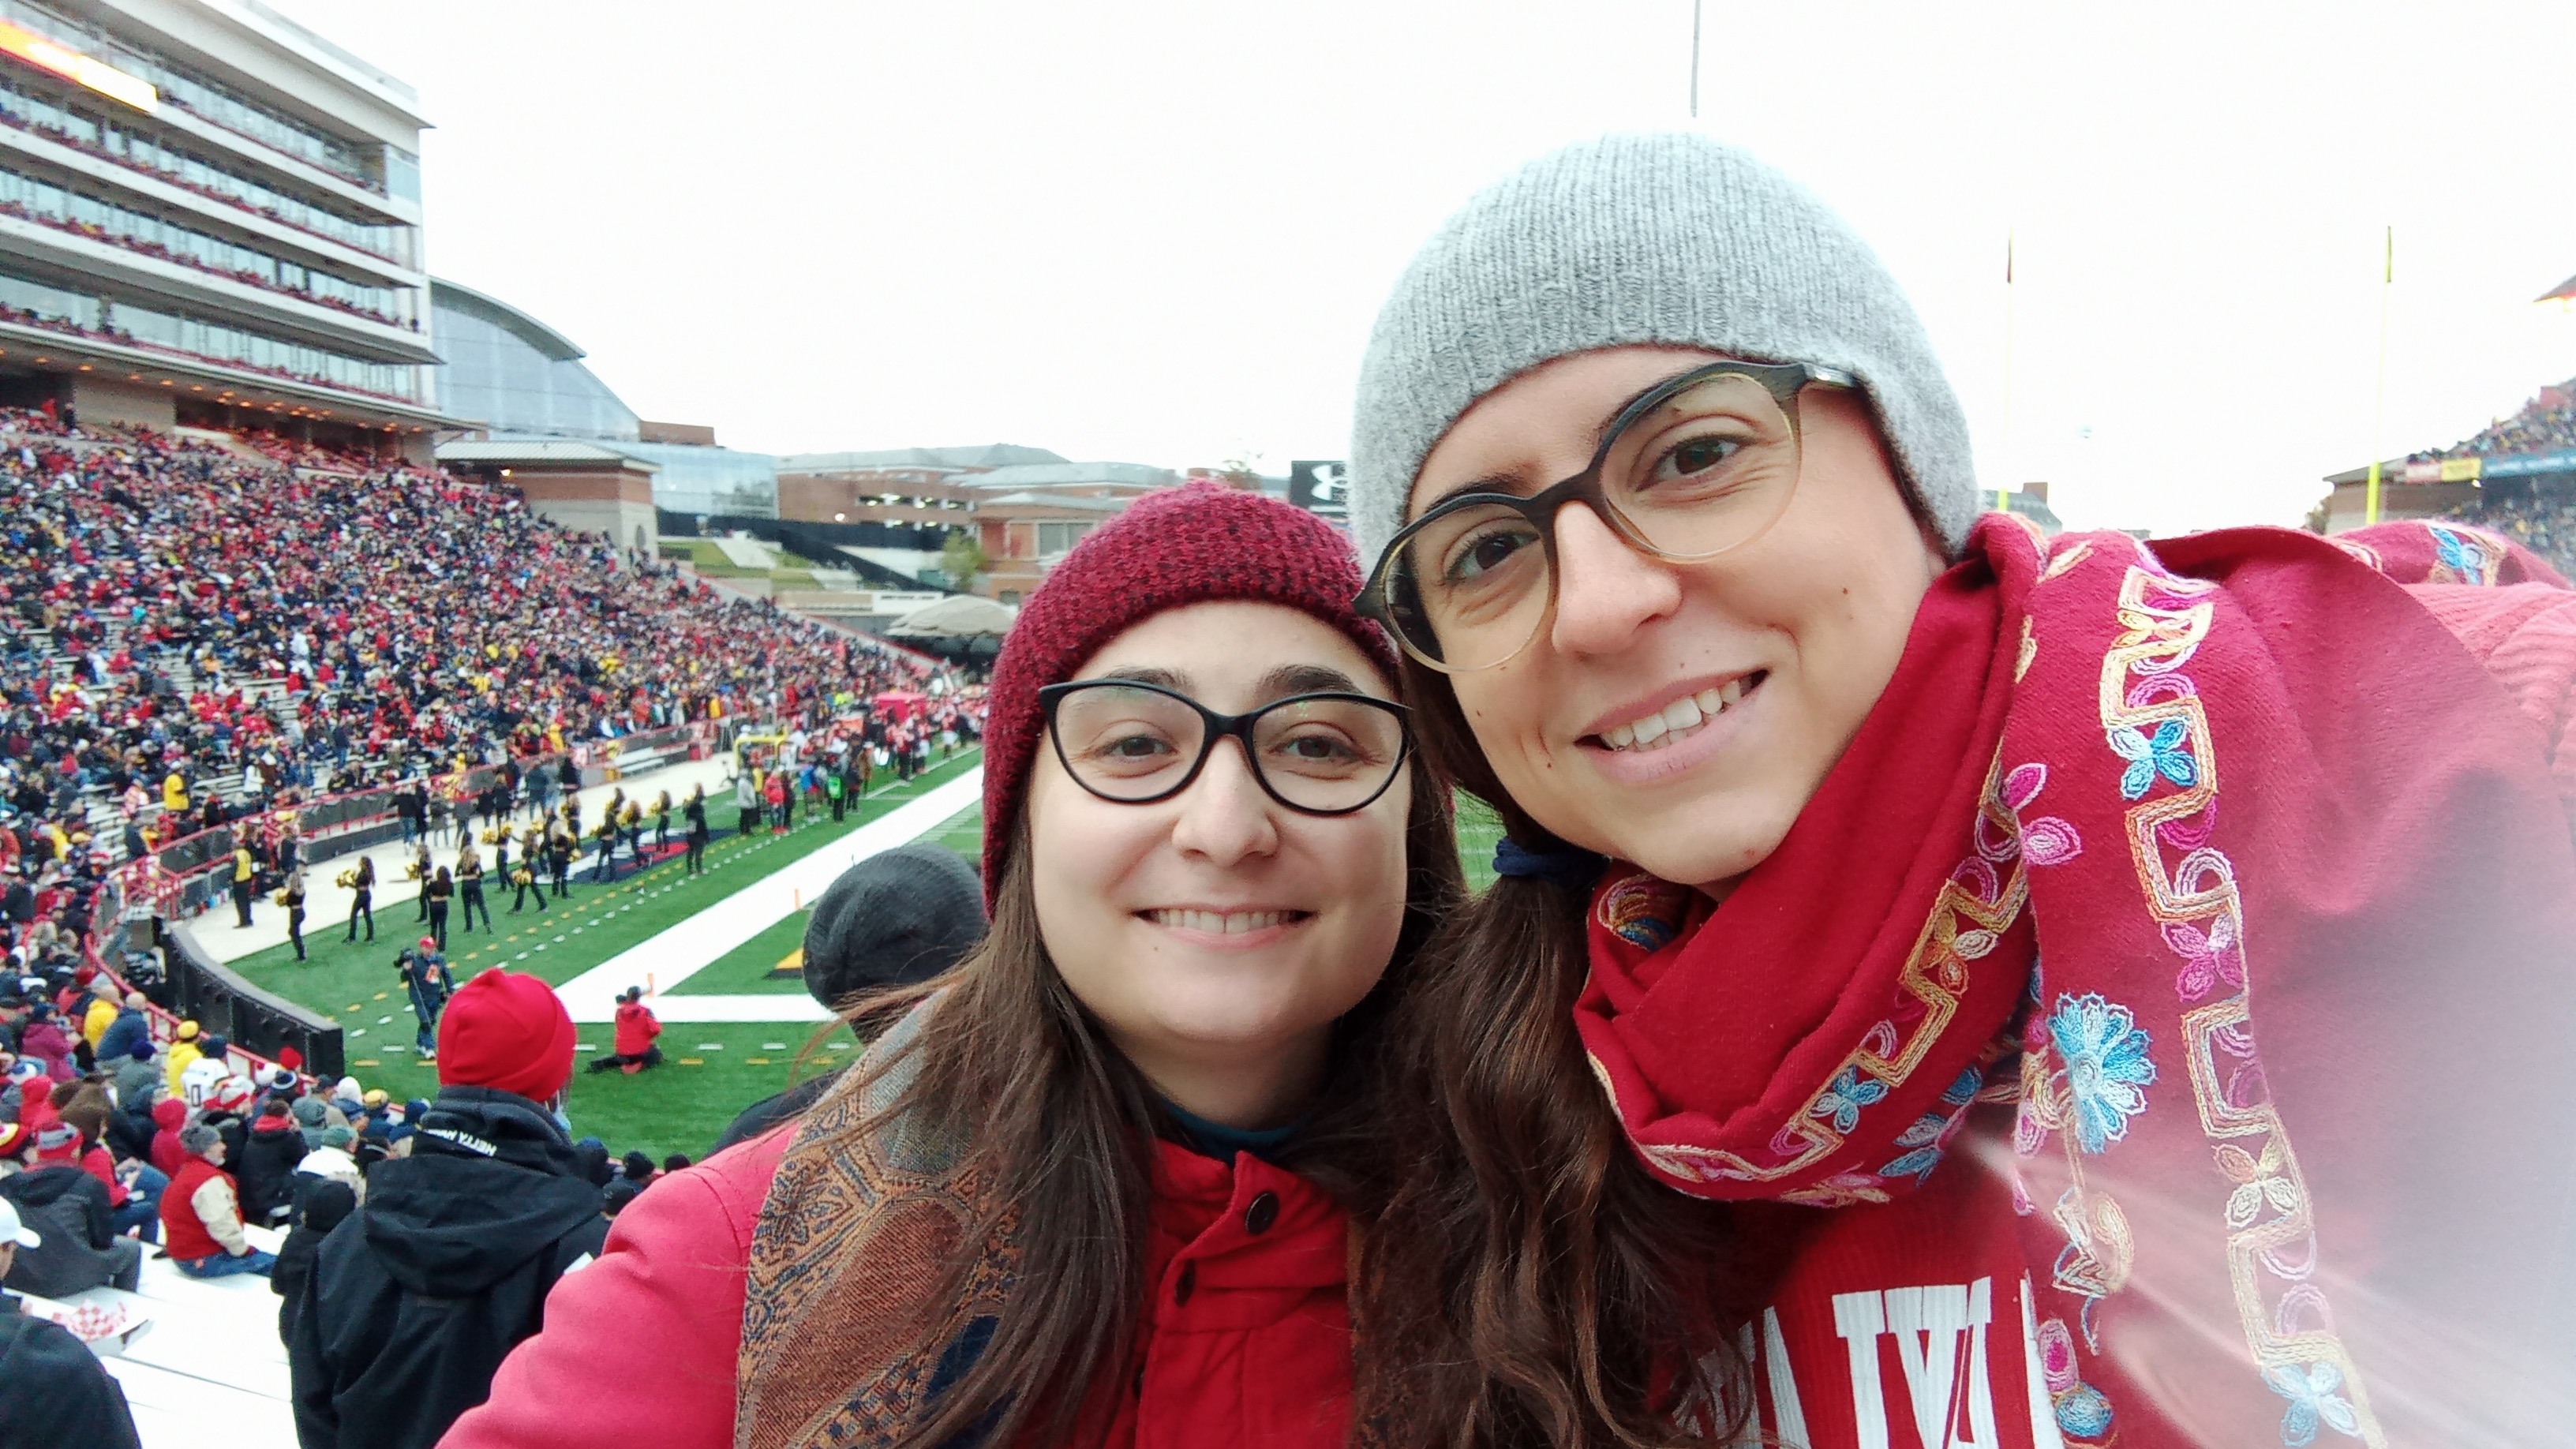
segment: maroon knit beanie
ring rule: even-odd
[[[1316,515],[1280,500],[1210,481],[1146,495],[1080,540],[1023,605],[996,662],[990,682],[984,758],[984,895],[990,910],[1044,727],[1037,694],[1043,686],[1062,681],[1124,629],[1160,612],[1195,603],[1232,600],[1266,601],[1304,611],[1347,635],[1390,681],[1399,678],[1394,650],[1382,631],[1351,607],[1363,583],[1350,542]]]

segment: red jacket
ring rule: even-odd
[[[176,1096],[167,1096],[157,1101],[152,1108],[152,1116],[158,1128],[152,1140],[149,1151],[151,1164],[166,1175],[175,1177],[183,1162],[184,1153],[178,1142],[178,1133],[184,1125],[188,1109],[185,1102]]]
[[[1293,1174],[1245,1154],[1232,1167],[1169,1143],[1160,1145],[1145,1264],[1150,1293],[1129,1381],[1103,1443],[1109,1446],[1338,1446],[1345,1440],[1352,1338],[1345,1300],[1347,1219],[1320,1190]],[[699,1449],[733,1443],[736,1371],[752,1235],[768,1186],[795,1128],[790,1124],[667,1178],[620,1213],[600,1261],[564,1277],[546,1303],[544,1331],[515,1348],[495,1376],[490,1398],[451,1427],[441,1449]],[[564,1412],[611,1382],[620,1385],[619,1412],[607,1415]]]
[[[171,1259],[194,1260],[228,1252],[211,1234],[193,1208],[192,1198],[199,1187],[211,1178],[222,1177],[230,1181],[231,1175],[202,1157],[190,1156],[170,1178],[159,1204],[166,1253]]]
[[[635,1056],[647,1050],[663,1029],[651,1009],[638,1001],[620,1004],[615,1012],[614,1053],[621,1056]]]

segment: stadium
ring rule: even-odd
[[[62,1327],[105,1369],[144,1446],[315,1443],[271,1273],[338,1230],[306,1213],[317,1186],[356,1224],[373,1171],[414,1158],[461,1051],[444,1011],[495,967],[570,1020],[574,1069],[556,1096],[520,1091],[570,1144],[580,1212],[613,1220],[647,1190],[801,1110],[870,1044],[809,952],[846,883],[896,858],[986,869],[985,772],[1027,782],[995,656],[1081,539],[1160,509],[1208,508],[1260,541],[1211,567],[1269,565],[1267,528],[1346,558],[1355,529],[1341,461],[1163,467],[1012,443],[768,453],[718,445],[713,427],[646,420],[537,312],[429,271],[421,97],[404,81],[256,0],[0,0],[0,948],[0,1206],[76,1177],[115,1231],[67,1270],[23,1236],[6,1282],[18,1314]],[[2309,533],[2426,519],[2496,582],[2576,575],[2576,377],[2462,440],[2327,476]],[[1950,1063],[1888,1165],[1803,1184],[1795,1207],[1875,1205],[1926,1175],[1975,1108],[2069,1094],[2005,1129],[2020,1157],[2063,1128],[2076,1247],[2056,1259],[2084,1335],[2127,1267],[2124,1219],[2084,1214],[2084,1171],[2121,1132],[2118,1042],[2097,1043],[2089,1092],[2015,1073],[2075,1031],[2025,1002],[1977,1056]],[[2065,866],[2084,849],[2066,818],[2016,823],[2050,773],[1995,756],[1968,856],[1915,871],[1960,912],[1921,929],[1950,987],[2010,936],[2027,865]],[[2191,681],[2143,672],[2109,737],[2124,798],[2204,786],[2176,706]],[[1441,778],[1465,892],[1524,875],[1591,890],[1623,856],[1507,843],[1499,816]],[[1898,1008],[1760,1150],[1846,1132],[1913,1067],[1892,1044],[1925,978],[1909,957]],[[2021,1279],[2033,1444],[2113,1443],[2061,1318],[2037,1319]],[[1346,628],[1362,663],[1455,679],[1403,620],[1389,565],[1364,596],[1297,601],[1305,626]],[[1982,1376],[1987,1328],[2013,1315],[1958,1285],[1857,1294],[1913,1385],[1935,1293]],[[2173,907],[2149,935],[2182,955],[2194,1029],[2246,985],[2233,899],[2216,918]],[[1759,670],[1597,727],[1604,754],[1683,743],[1766,684]],[[2227,1212],[2315,1244],[2293,1161],[2229,1141]],[[1651,916],[1653,890],[1618,885],[1584,918],[1596,962],[1709,918],[1724,896]],[[1741,1343],[1768,1371],[1731,1442],[1794,1441],[1805,1428],[1777,1314]],[[1231,727],[1253,778],[1280,809],[1340,819],[1380,800],[1303,804],[1253,756],[1264,701],[1228,716],[1186,697],[1205,720],[1196,773]],[[1652,1190],[1757,1176],[1736,1147],[1648,1151]],[[2190,849],[2189,880],[2229,878],[2210,802],[2136,835]],[[2264,1369],[2305,1423],[2364,1437],[2334,1381]],[[1944,1422],[1917,1403],[1922,1443],[2006,1443],[1964,1386]],[[2243,1138],[2269,1106],[2253,1064],[2200,1103]],[[1282,1199],[1224,1186],[1209,1231],[1263,1238]],[[1255,1157],[1274,1142],[1166,1102],[1191,1145]],[[2001,501],[2044,558],[2063,529],[2037,482]],[[234,1218],[194,1255],[176,1246],[213,1176]],[[1604,1033],[1567,1047],[1632,1120]],[[1645,999],[1654,980],[1583,976],[1583,1007]],[[1082,776],[1058,737],[1056,762],[1108,808],[1163,800]],[[1309,697],[1405,712],[1328,670]],[[2304,1279],[2277,1299],[2279,1323],[2331,1318]],[[56,1248],[85,1234],[77,1204],[43,1220]],[[1315,1262],[1361,1261],[1332,1218]],[[2251,1059],[2251,1032],[2223,1022],[2208,1038]],[[1794,365],[1726,362],[1714,387]],[[1162,1311],[1178,1315],[1197,1281],[1184,1263]],[[1124,681],[1180,699],[1169,670]],[[2156,1080],[2139,1030],[2130,1087]],[[1169,584],[1141,567],[1105,592]],[[1626,423],[1601,422],[1595,474]],[[2014,684],[2038,649],[2025,618]]]

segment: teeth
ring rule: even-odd
[[[1267,911],[1224,914],[1194,910],[1154,910],[1145,914],[1157,924],[1176,929],[1191,930],[1214,934],[1242,934],[1267,929],[1285,922],[1297,913],[1282,911]]]
[[[1630,723],[1615,727],[1601,737],[1609,749],[1648,752],[1670,745],[1696,732],[1708,721],[1741,701],[1748,687],[1743,677],[1675,701],[1662,709]]]

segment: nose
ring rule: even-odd
[[[1571,503],[1559,511],[1554,521],[1556,540],[1556,598],[1548,642],[1561,653],[1572,655],[1612,655],[1631,645],[1639,628],[1674,611],[1679,602],[1679,582],[1671,569],[1631,548],[1589,507]]]
[[[1253,775],[1241,740],[1220,740],[1196,779],[1181,796],[1172,836],[1175,847],[1223,868],[1247,859],[1275,854],[1279,841],[1274,803]]]

